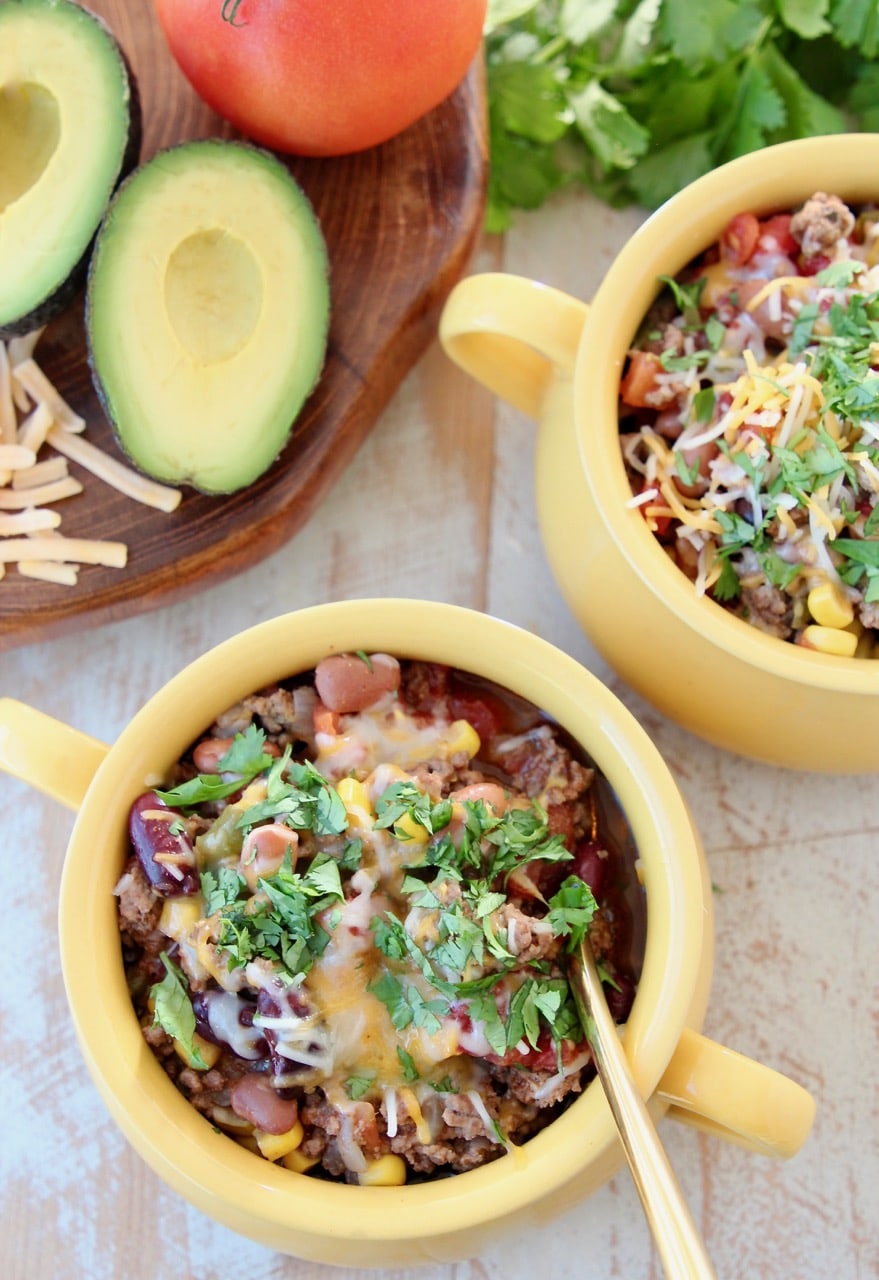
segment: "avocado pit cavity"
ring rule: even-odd
[[[60,114],[57,100],[51,92],[39,84],[29,82],[20,84],[10,84],[0,88],[0,154],[4,157],[0,169],[0,213],[34,187],[42,175],[58,146],[60,135]]]
[[[229,359],[244,348],[254,332],[262,309],[263,291],[262,278],[258,263],[250,247],[241,239],[220,228],[196,231],[181,241],[171,255],[165,278],[165,304],[170,325],[187,354],[196,362],[210,364]]]

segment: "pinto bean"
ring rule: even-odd
[[[480,800],[498,814],[502,814],[508,806],[508,798],[503,788],[500,784],[492,782],[483,782],[468,785],[458,789],[451,793],[449,798],[454,802],[461,802],[468,801],[475,802]]]
[[[258,1073],[248,1073],[237,1080],[230,1089],[230,1104],[236,1115],[250,1122],[257,1129],[270,1134],[287,1133],[295,1125],[298,1118],[298,1105],[295,1100],[282,1098],[265,1075]]]
[[[678,475],[673,476],[673,481],[677,489],[683,494],[690,497],[700,496],[707,489],[710,476],[709,464],[720,453],[716,441],[708,441],[693,448],[683,447],[680,452],[688,474],[693,473],[693,482],[687,482]]]
[[[213,774],[220,772],[220,763],[232,745],[234,739],[230,737],[204,738],[193,750],[193,762],[200,773]],[[274,742],[265,741],[262,749],[266,754],[277,757],[281,754],[280,749]]]
[[[315,669],[315,684],[321,702],[332,711],[342,714],[356,713],[373,705],[387,694],[398,690],[400,682],[400,669],[398,661],[390,655],[379,653],[368,656],[368,660],[355,654],[337,654],[322,660]]]
[[[183,816],[164,803],[154,791],[143,793],[134,801],[129,812],[129,837],[131,845],[151,887],[156,893],[166,897],[196,894],[200,889],[194,848],[183,827]]]
[[[198,743],[193,751],[193,761],[197,770],[202,773],[213,774],[219,772],[219,763],[228,751],[234,740],[230,737],[206,738]]]
[[[273,875],[281,867],[286,853],[290,851],[294,867],[298,848],[298,834],[283,824],[273,823],[253,828],[245,838],[240,856],[238,870],[254,893],[260,878]]]

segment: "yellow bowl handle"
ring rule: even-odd
[[[686,1027],[671,1061],[657,1087],[657,1096],[671,1104],[667,1114],[692,1126],[759,1153],[784,1158],[794,1155],[804,1143],[811,1129],[815,1112],[815,1101],[805,1089],[781,1073],[727,1048]]]
[[[587,305],[563,292],[530,279],[504,273],[484,273],[464,278],[450,293],[440,318],[439,337],[445,351],[460,367],[501,398],[537,420],[546,390],[556,373],[573,374],[581,333],[588,311]]]
[[[24,781],[73,810],[80,807],[93,777],[109,749],[105,744],[31,707],[11,698],[0,698],[0,769]]]

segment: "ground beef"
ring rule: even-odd
[[[462,1040],[456,1057],[441,1065],[456,1077],[419,1086],[421,1117],[408,1114],[404,1089],[398,1089],[390,1134],[386,1088],[361,1101],[348,1090],[349,1081],[273,1055],[270,1025],[256,1041],[259,1058],[239,1058],[229,1045],[215,1040],[208,1006],[195,994],[221,985],[228,997],[247,987],[244,1004],[255,1010],[257,991],[262,1016],[278,1017],[283,1011],[265,999],[272,994],[275,962],[261,957],[231,970],[227,954],[216,947],[220,916],[215,914],[176,943],[158,929],[164,901],[151,886],[135,857],[131,857],[117,887],[119,920],[126,968],[144,1039],[178,1088],[211,1123],[243,1140],[249,1130],[232,1108],[231,1088],[244,1074],[283,1071],[282,1097],[296,1101],[304,1132],[300,1155],[317,1163],[319,1175],[355,1181],[357,1159],[371,1161],[390,1151],[403,1157],[416,1178],[463,1171],[504,1155],[508,1141],[520,1144],[546,1125],[581,1087],[581,1067],[588,1064],[588,1052],[564,1073],[554,1065],[533,1067],[523,1043],[502,1058],[473,1056]],[[422,761],[406,773],[434,803],[468,786],[499,782],[507,790],[541,800],[552,833],[562,833],[571,852],[595,820],[590,801],[595,771],[575,758],[553,727],[517,705],[504,729],[491,727],[503,713],[481,687],[456,689],[450,669],[434,664],[403,662],[399,703],[410,714],[449,721],[461,718],[460,708],[467,704],[485,714],[482,755],[472,760],[466,753]],[[508,895],[494,922],[523,973],[562,974],[562,941],[540,914],[547,909],[528,881],[528,868],[546,866],[558,881],[570,871],[567,863],[523,864],[524,881],[497,876],[491,887]],[[218,719],[204,737],[230,737],[256,723],[276,746],[307,743],[315,698],[311,685],[275,686],[245,699]],[[199,1034],[205,1036],[212,1053],[208,1070],[194,1070],[166,1031],[154,1022],[148,999],[150,985],[166,978],[163,950],[179,968],[190,991]],[[422,922],[428,936],[438,937],[431,911],[471,910],[455,874],[431,879],[434,906],[411,903],[407,924],[415,937]],[[302,830],[299,837],[297,875],[318,849],[332,857],[345,858],[345,839]],[[616,932],[612,912],[596,915],[593,941],[612,971]],[[192,839],[222,812],[223,800],[204,804],[183,819]],[[487,948],[479,963],[485,973],[505,970],[501,954]],[[355,904],[365,887],[354,877],[344,880],[345,904]],[[190,779],[196,772],[190,753],[173,770],[175,780]],[[350,927],[353,935],[365,930],[355,912]],[[342,1086],[349,1096],[338,1104],[330,1101]],[[372,910],[380,910],[381,893],[375,892]],[[478,1091],[479,1108],[468,1094]],[[450,1004],[445,1016],[458,1017]],[[423,1120],[431,1136],[424,1142]]]
[[[511,952],[517,956],[521,961],[530,963],[558,953],[558,940],[553,934],[551,926],[544,920],[527,915],[521,908],[509,901],[500,911],[499,915],[507,932],[507,944]]]
[[[741,594],[742,607],[749,621],[761,630],[782,639],[787,639],[792,633],[792,605],[790,599],[778,587],[765,583],[753,588],[743,587]]]
[[[581,765],[558,740],[550,726],[544,724],[504,743],[495,757],[511,777],[515,788],[529,797],[545,796],[549,805],[558,805],[579,799],[590,789],[594,776],[594,771]]]
[[[124,872],[116,887],[118,917],[122,939],[135,944],[143,951],[157,958],[167,944],[167,938],[158,929],[162,908],[162,901],[153,891],[136,857],[132,856],[127,861]]]
[[[297,686],[292,689],[275,686],[262,693],[249,696],[219,717],[214,727],[216,736],[230,736],[243,731],[256,720],[274,743],[281,747],[294,743],[303,743],[310,747],[314,745],[313,713],[316,701],[316,694],[311,686]]]
[[[836,196],[820,192],[813,195],[792,218],[790,228],[792,236],[800,242],[804,254],[808,257],[826,253],[836,245],[838,241],[850,237],[855,225],[855,218],[850,209]]]

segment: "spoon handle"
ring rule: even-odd
[[[636,1086],[614,1022],[608,1008],[590,943],[584,938],[578,955],[571,956],[570,977],[575,997],[593,1054],[598,1075],[603,1085],[653,1238],[668,1280],[714,1280],[715,1272],[678,1182],[642,1097]]]

